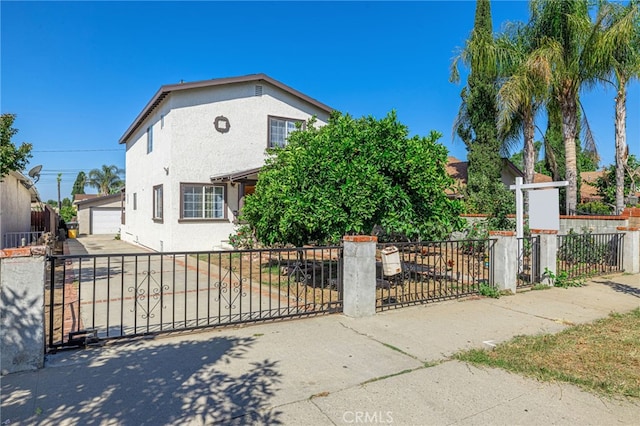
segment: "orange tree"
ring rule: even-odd
[[[323,244],[339,242],[344,234],[371,234],[375,228],[407,240],[441,239],[462,226],[460,202],[447,198],[445,191],[453,185],[453,180],[446,174],[447,149],[437,142],[441,135],[433,130],[427,137],[408,136],[408,127],[398,122],[395,111],[380,120],[370,117],[354,118],[349,115],[334,112],[325,126],[316,127],[312,118],[304,128],[291,133],[286,147],[274,149],[260,173],[255,193],[248,197],[241,216],[253,229],[258,240],[265,245],[291,244],[298,246],[310,243]]]

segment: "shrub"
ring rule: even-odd
[[[234,234],[229,235],[229,242],[236,250],[245,249],[254,249],[257,245],[257,241],[254,234],[253,229],[248,225],[240,225]]]

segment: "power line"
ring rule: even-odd
[[[80,152],[95,152],[116,151],[120,151],[124,152],[124,149],[74,149],[72,150],[33,150],[30,152],[37,153],[59,153]]]

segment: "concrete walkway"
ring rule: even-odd
[[[100,425],[267,424],[312,425],[351,424],[585,424],[636,424],[640,418],[640,401],[615,400],[592,395],[567,384],[539,382],[495,369],[480,369],[448,358],[461,349],[482,347],[485,341],[501,342],[516,335],[556,332],[574,324],[592,321],[614,312],[625,312],[640,306],[640,275],[618,275],[591,280],[586,287],[527,292],[498,299],[469,299],[398,309],[359,320],[336,315],[171,336],[157,337],[49,355],[44,369],[2,377],[2,424]]]

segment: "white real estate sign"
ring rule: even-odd
[[[529,229],[552,230],[560,230],[559,209],[559,191],[556,187],[543,190],[532,190],[528,192],[529,200],[528,210],[529,220]]]
[[[516,177],[515,181],[516,181],[515,185],[510,185],[510,190],[515,190],[516,202],[516,237],[521,239],[524,235],[524,202],[523,191],[528,190],[532,192],[537,189],[561,187],[569,185],[567,181],[537,183],[523,184],[523,177]],[[559,209],[556,213],[550,212],[545,212],[544,214],[557,217],[559,222]],[[556,198],[555,205],[558,206],[558,191],[554,194]],[[546,228],[537,228],[530,224],[530,229],[548,229]],[[531,205],[531,197],[528,204]],[[559,229],[559,223],[557,229]]]

